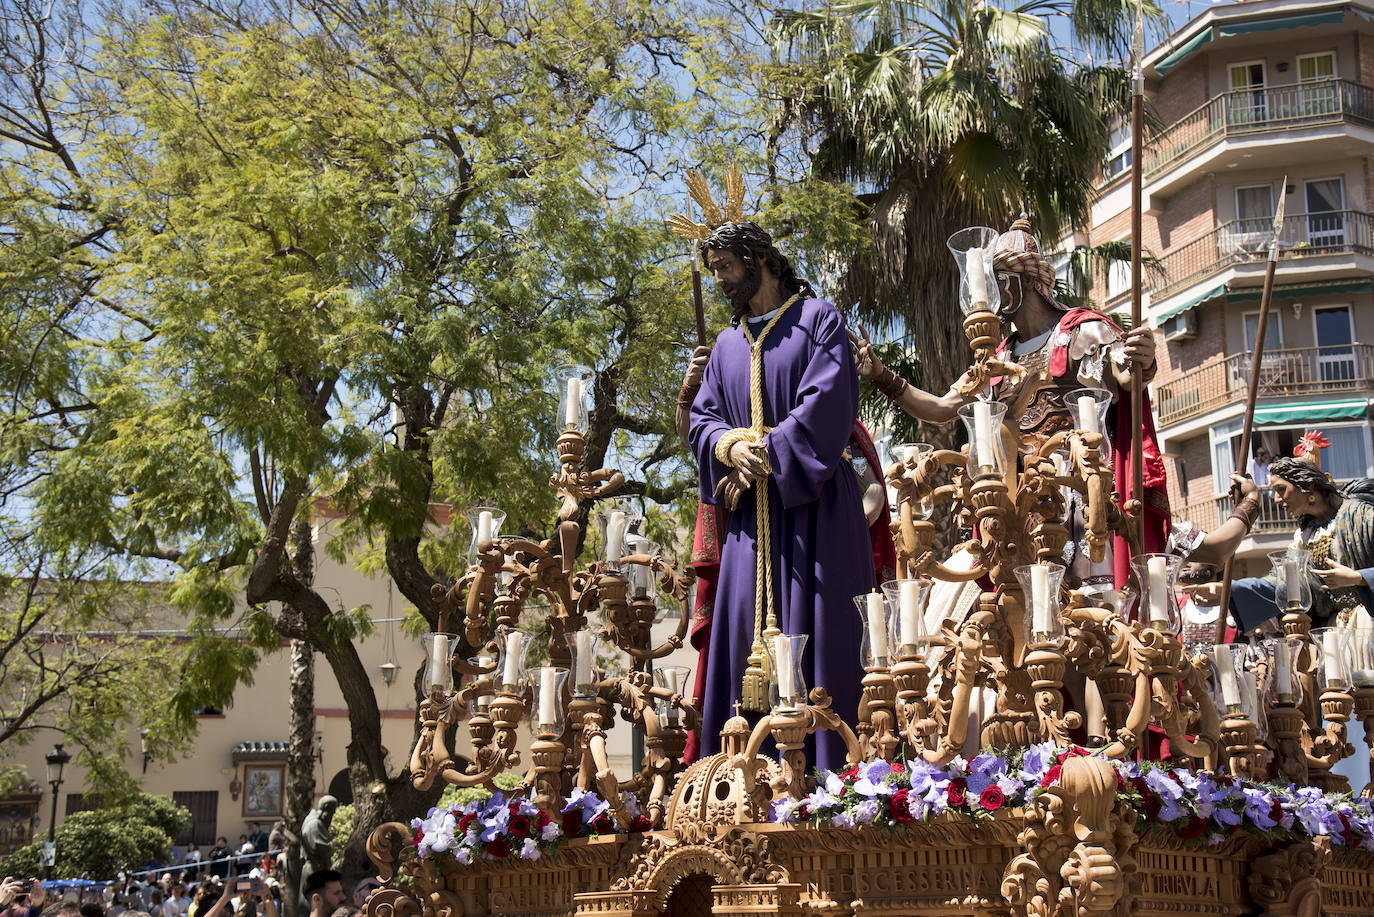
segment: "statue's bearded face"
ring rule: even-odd
[[[736,312],[746,310],[750,301],[759,290],[761,285],[761,272],[758,260],[754,258],[743,260],[730,251],[708,250],[706,259],[707,265],[713,276],[718,287]]]
[[[1000,299],[999,314],[1005,317],[1009,317],[1015,314],[1022,305],[1024,292],[1022,276],[1018,272],[1006,271],[998,271],[996,275],[999,287]]]

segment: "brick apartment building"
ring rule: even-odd
[[[1251,0],[1214,6],[1179,29],[1146,57],[1146,92],[1154,119],[1143,153],[1143,246],[1163,267],[1146,275],[1145,314],[1158,336],[1160,368],[1151,391],[1175,515],[1210,529],[1228,516],[1227,474],[1236,464],[1268,245],[1282,184],[1288,185],[1282,243],[1256,405],[1254,449],[1263,446],[1274,456],[1287,455],[1304,429],[1321,429],[1334,444],[1324,452],[1325,468],[1338,480],[1374,475],[1369,408],[1374,383],[1374,7],[1369,0],[1337,3]],[[1089,235],[1093,244],[1130,237],[1130,137],[1123,130],[1108,160]],[[1294,523],[1268,498],[1260,521],[1240,549],[1240,572],[1259,573],[1268,569],[1263,553],[1286,544]],[[1096,279],[1093,296],[1111,312],[1129,308],[1129,270],[1124,266]]]

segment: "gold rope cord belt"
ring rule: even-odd
[[[769,682],[768,661],[764,641],[781,633],[778,627],[774,604],[773,573],[771,559],[771,524],[768,481],[764,479],[756,482],[756,540],[754,637],[741,687],[741,704],[747,710],[763,712],[768,709],[767,686]],[[740,325],[750,345],[750,427],[733,429],[722,435],[715,447],[715,457],[723,463],[733,467],[729,457],[730,449],[739,442],[748,442],[754,450],[763,448],[765,435],[763,393],[763,347],[766,337],[793,305],[801,299],[801,294],[795,294],[783,304],[755,338],[750,332],[747,320]]]

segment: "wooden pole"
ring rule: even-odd
[[[1133,330],[1142,326],[1142,199],[1143,177],[1143,23],[1138,9],[1137,31],[1132,104],[1132,164],[1131,185],[1132,201],[1131,224],[1132,240],[1131,263],[1131,313]],[[1132,431],[1131,454],[1132,475],[1131,494],[1137,508],[1137,532],[1142,551],[1144,548],[1145,526],[1143,471],[1144,410],[1143,405],[1143,371],[1137,366],[1132,369],[1131,392]]]
[[[1247,394],[1239,452],[1236,458],[1236,472],[1246,474],[1249,456],[1255,407],[1278,257],[1279,239],[1283,221],[1287,182],[1285,176],[1273,227],[1273,235],[1268,252],[1268,259],[1247,388]],[[1234,554],[1225,561],[1221,583],[1220,604],[1217,622],[1215,643],[1224,643],[1234,559]],[[1233,501],[1239,496],[1233,487]]]
[[[689,260],[692,274],[693,298],[697,336],[699,345],[704,345],[708,343],[704,314],[704,306],[700,268],[700,257],[697,245],[693,242],[689,242]],[[689,193],[687,200],[687,208],[686,212],[689,219],[692,215],[692,200]]]

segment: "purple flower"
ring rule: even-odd
[[[1007,763],[1005,759],[999,756],[987,754],[979,754],[969,764],[969,771],[966,781],[967,789],[971,794],[978,796],[989,786],[996,782],[998,777],[1007,771]],[[999,785],[999,789],[1006,795],[1006,788]]]
[[[854,820],[845,810],[840,810],[833,815],[831,819],[831,826],[839,828],[852,828],[856,826]]]
[[[1257,828],[1267,831],[1275,827],[1276,823],[1270,814],[1273,802],[1273,797],[1261,788],[1245,787],[1241,790],[1245,800],[1244,813]]]
[[[562,810],[563,813],[567,813],[575,809],[581,811],[583,824],[590,824],[599,815],[609,810],[609,804],[603,800],[596,792],[586,791],[575,787]]]
[[[855,806],[853,812],[854,821],[859,824],[868,825],[874,822],[882,804],[875,798],[869,798],[862,801]]]
[[[537,860],[541,857],[541,853],[535,840],[531,838],[527,838],[523,843],[519,854],[521,859],[533,861]]]
[[[1023,755],[1020,776],[1023,781],[1038,785],[1041,779],[1055,757],[1057,750],[1053,742],[1045,742],[1028,747]]]
[[[893,773],[890,766],[886,761],[879,760],[861,766],[859,778],[854,785],[854,791],[862,796],[872,798],[881,795],[890,795],[895,791],[895,786],[885,780]]]
[[[770,821],[779,823],[788,821],[796,810],[803,802],[790,796],[787,796],[771,803]]]
[[[1184,813],[1179,804],[1183,794],[1183,788],[1160,769],[1149,769],[1144,772],[1143,778],[1150,789],[1158,797],[1160,804],[1160,810],[1159,819],[1163,821],[1172,821],[1180,817]]]
[[[430,809],[425,820],[416,819],[412,820],[411,826],[423,834],[417,849],[419,856],[423,857],[448,851],[455,845],[455,833],[457,820],[453,814],[446,809],[436,807]]]

